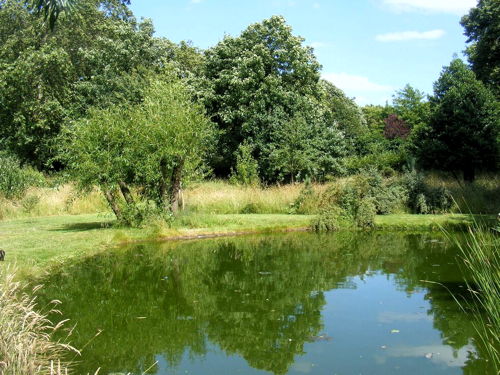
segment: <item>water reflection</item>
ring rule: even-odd
[[[230,374],[234,373],[315,374],[387,374],[404,372],[408,374],[486,374],[485,362],[477,358],[471,317],[461,312],[442,286],[421,281],[428,280],[439,282],[459,292],[463,290],[463,279],[455,260],[455,249],[442,239],[423,235],[345,233],[321,236],[302,233],[158,244],[146,244],[119,249],[86,260],[49,277],[45,282],[45,298],[62,300],[64,312],[76,325],[71,342],[77,347],[85,347],[78,369],[80,373],[94,373],[99,366],[102,374],[118,372],[140,374],[156,362],[149,372],[156,374]]]

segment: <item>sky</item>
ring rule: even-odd
[[[283,15],[293,29],[293,33],[304,38],[305,44],[313,47],[318,60],[322,66],[322,77],[332,82],[360,105],[381,104],[391,100],[393,94],[408,83],[428,94],[432,94],[432,84],[438,77],[443,67],[449,64],[455,53],[461,58],[466,45],[466,38],[459,23],[462,16],[477,4],[477,0],[132,0],[131,8],[138,18],[152,18],[158,36],[165,37],[174,42],[191,41],[194,46],[205,49],[215,45],[226,35],[237,36],[250,25],[275,15]]]

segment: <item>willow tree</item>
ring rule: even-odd
[[[188,178],[199,171],[203,164],[203,158],[211,142],[212,132],[212,125],[206,118],[201,107],[191,101],[190,96],[184,82],[177,78],[172,73],[166,75],[153,77],[145,91],[145,98],[142,103],[131,106],[114,105],[104,109],[92,109],[87,118],[74,124],[64,132],[61,157],[67,164],[73,176],[82,189],[90,189],[96,186],[100,187],[118,219],[127,220],[122,210],[123,200],[129,209],[136,207],[140,201],[155,202],[158,209],[175,213],[178,209],[179,193],[183,179]],[[136,187],[143,193],[134,196],[132,187]]]

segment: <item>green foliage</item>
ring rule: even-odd
[[[317,85],[319,78],[319,66],[311,48],[303,47],[303,39],[292,35],[292,31],[283,18],[275,16],[262,22],[250,25],[238,38],[227,36],[218,44],[206,52],[201,92],[208,113],[223,132],[219,142],[218,156],[211,161],[217,174],[226,175],[235,164],[235,152],[240,144],[245,140],[255,145],[255,154],[258,160],[272,138],[272,133],[298,113],[305,115],[311,111],[305,99],[317,95]],[[265,171],[260,172],[265,175]]]
[[[236,158],[236,163],[235,170],[232,170],[232,173],[230,177],[230,182],[238,184],[252,186],[256,186],[260,184],[258,169],[258,162],[254,158],[252,154],[254,147],[247,143],[241,143],[238,148]]]
[[[0,153],[0,193],[7,198],[18,198],[22,196],[30,186],[42,186],[45,182],[44,176],[40,173],[29,167],[23,167],[17,158],[11,155],[4,153]]]
[[[361,200],[357,208],[356,215],[355,219],[357,227],[364,229],[373,229],[375,225],[376,207],[374,202],[374,198],[366,197]]]
[[[341,221],[342,223],[341,214],[340,208],[333,206],[322,209],[313,219],[310,225],[311,229],[316,232],[331,232],[338,231],[341,227]]]
[[[314,211],[317,205],[317,200],[318,198],[313,189],[310,179],[307,179],[302,190],[300,192],[298,196],[290,206],[289,214],[309,214]]]
[[[154,30],[150,20],[138,22],[124,4],[114,0],[78,0],[78,19],[66,17],[60,18],[54,31],[50,33],[44,26],[44,20],[29,10],[26,2],[19,0],[5,0],[0,9],[0,110],[0,145],[15,153],[23,163],[29,163],[40,169],[61,168],[60,161],[54,160],[58,133],[70,122],[85,116],[90,107],[104,107],[115,104],[136,103],[142,99],[146,75],[151,71],[158,71],[170,57],[167,52],[171,43],[153,37]]]
[[[324,107],[323,114],[325,124],[333,124],[344,133],[350,151],[353,152],[359,150],[359,144],[361,135],[367,131],[367,123],[361,109],[357,106],[353,99],[347,97],[344,92],[326,80],[321,80],[319,85],[321,96],[321,103]]]
[[[410,129],[416,129],[425,125],[429,122],[430,110],[429,103],[426,99],[426,95],[422,92],[408,84],[401,90],[397,91],[393,98],[393,104],[395,113],[404,120],[407,125],[409,125]]]
[[[408,173],[403,176],[403,183],[406,188],[408,196],[408,205],[413,212],[419,214],[440,214],[450,212],[453,205],[453,199],[449,190],[442,186],[433,187],[428,185],[425,181],[424,176],[420,173],[414,171]]]
[[[443,71],[440,77],[434,86],[434,95],[431,99],[431,116],[429,126],[419,129],[417,148],[420,159],[424,166],[437,168],[442,170],[463,171],[465,180],[473,181],[475,177],[475,171],[481,169],[497,169],[500,161],[500,108],[491,92],[479,81],[475,77],[474,73],[459,59],[455,59]]]
[[[88,118],[79,122],[76,126],[66,129],[61,157],[70,168],[72,174],[83,189],[90,189],[96,185],[101,187],[104,192],[111,192],[124,185],[136,186],[142,193],[139,198],[144,199],[145,209],[133,208],[128,218],[147,217],[143,212],[149,212],[149,200],[155,201],[160,209],[174,203],[181,182],[199,173],[203,163],[203,158],[210,145],[213,134],[211,123],[205,118],[202,108],[192,103],[187,89],[182,81],[171,74],[152,77],[146,90],[144,101],[139,105],[125,107],[119,106],[91,110]]]
[[[472,65],[472,69],[477,75],[477,77],[494,90],[498,98],[500,93],[500,3],[496,0],[479,0],[477,6],[471,9],[468,14],[462,18],[461,23],[465,30],[465,34],[468,38],[467,42],[471,44],[466,48],[466,52]]]

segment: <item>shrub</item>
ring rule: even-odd
[[[249,144],[241,143],[236,154],[236,163],[235,170],[233,170],[230,178],[230,182],[237,184],[246,185],[259,185],[260,181],[258,171],[258,162],[254,158],[252,154],[253,150],[253,146]]]
[[[433,213],[433,214],[450,212],[453,205],[453,199],[451,193],[443,186],[432,187],[427,184],[426,183],[423,175],[414,171],[406,174],[403,178],[403,184],[405,185],[408,192],[408,203],[409,207],[414,213],[421,214],[426,214]]]
[[[241,209],[240,213],[243,214],[256,214],[261,212],[259,205],[255,203],[252,202],[247,204]]]
[[[312,212],[316,210],[316,202],[317,198],[313,188],[310,180],[307,179],[302,190],[300,192],[298,196],[290,206],[289,214],[307,214]]]
[[[374,203],[374,199],[372,198],[366,197],[361,200],[357,208],[355,220],[357,227],[364,229],[372,229],[375,225],[376,207]]]
[[[44,182],[44,178],[41,173],[29,167],[22,167],[18,159],[10,155],[1,152],[0,157],[0,191],[6,198],[16,198],[22,196],[30,186],[41,186]]]
[[[341,218],[340,220],[341,213],[340,208],[332,206],[322,210],[319,214],[315,216],[311,223],[311,229],[316,232],[330,232],[339,230],[340,226]]]
[[[142,228],[152,222],[160,220],[170,223],[173,219],[173,215],[170,211],[166,211],[158,207],[158,206],[154,201],[148,200],[141,200],[134,204],[125,206],[122,211],[122,216],[118,224],[138,228]]]

